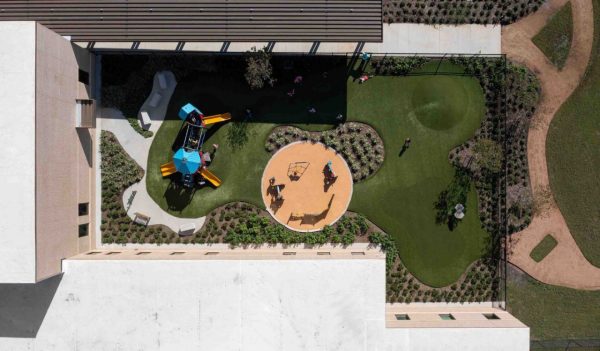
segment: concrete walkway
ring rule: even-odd
[[[537,12],[512,25],[504,28],[502,34],[502,49],[510,59],[525,65],[535,72],[541,82],[542,90],[541,100],[529,131],[528,140],[528,156],[530,180],[534,194],[550,189],[545,148],[547,132],[554,115],[579,84],[584,75],[590,59],[594,35],[593,10],[592,0],[581,0],[571,1],[573,16],[573,39],[569,56],[564,68],[559,71],[532,42],[531,38],[541,30],[549,18],[568,2],[567,0],[550,0]],[[548,211],[533,218],[532,223],[524,230],[513,235],[509,244],[510,262],[535,278],[545,283],[580,289],[595,290],[600,288],[600,268],[594,266],[586,260],[570,232],[559,208],[555,204]],[[539,264],[530,258],[530,253],[547,234],[552,234],[559,243]]]
[[[141,181],[126,189],[123,195],[123,202],[130,218],[134,219],[136,211],[150,217],[150,224],[164,224],[177,233],[181,225],[194,223],[197,229],[201,228],[205,221],[205,217],[195,218],[181,218],[170,215],[158,206],[148,193],[146,187],[147,165],[149,150],[154,138],[145,138],[138,133],[130,126],[128,121],[118,109],[105,108],[100,111],[100,129],[109,131],[113,133],[126,151],[144,170],[145,174]],[[152,122],[150,130],[156,134],[165,117],[167,106],[177,83],[171,72],[163,72],[167,82],[167,89],[160,89],[157,73],[154,78],[153,89],[149,97],[140,110],[149,112]],[[150,107],[148,103],[152,96],[158,90],[162,96],[160,103],[154,108]],[[134,192],[133,201],[128,205],[128,201]]]
[[[434,54],[438,55],[449,54],[501,54],[501,27],[497,25],[479,25],[475,24],[455,25],[433,25],[409,23],[394,23],[392,24],[383,24],[383,41],[379,43],[343,42],[201,42],[186,42],[182,45],[178,42],[140,42],[138,50],[194,51],[224,53],[244,53],[253,47],[260,48],[267,47],[275,53],[343,54],[364,51],[372,53],[381,53]],[[132,42],[94,42],[94,49],[116,49],[127,50],[132,48]],[[77,42],[79,46],[86,47],[89,42]]]

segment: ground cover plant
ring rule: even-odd
[[[533,73],[521,66],[495,59],[473,57],[471,58],[456,58],[451,60],[465,67],[466,71],[477,77],[486,95],[486,113],[484,122],[472,139],[454,149],[449,156],[455,166],[469,169],[478,191],[480,217],[489,233],[498,233],[498,226],[508,225],[508,234],[524,229],[530,222],[533,210],[533,201],[530,188],[527,155],[527,140],[528,130],[540,96],[539,82]],[[498,206],[504,206],[500,200],[506,199],[507,218],[498,218]],[[506,181],[506,189],[499,185]]]
[[[597,59],[600,54],[600,37],[595,34],[590,64],[580,85],[562,106],[553,119],[548,132],[546,147],[550,183],[554,197],[572,235],[586,258],[595,266],[600,267],[600,193],[600,138],[600,99],[597,94],[600,89],[600,60]],[[600,1],[594,0],[594,33],[600,32],[600,10]]]
[[[129,218],[123,205],[122,196],[124,190],[142,179],[144,172],[123,149],[114,135],[106,131],[102,131],[100,140],[101,162],[100,168],[102,172],[101,183],[102,194],[101,207],[102,212],[100,229],[102,233],[102,243],[123,243],[133,242],[138,243],[151,242],[153,237],[160,238],[174,238],[175,233],[163,226],[155,226],[147,227],[135,223]]]
[[[544,340],[578,338],[600,338],[600,295],[600,291],[584,291],[544,284],[535,280],[516,268],[509,266],[507,281],[507,310],[525,324],[530,327],[532,340]]]
[[[350,123],[340,124],[334,129],[321,132],[311,132],[290,126],[284,126],[275,128],[269,135],[265,145],[265,149],[270,152],[275,152],[282,147],[293,142],[299,141],[320,142],[327,146],[335,150],[342,155],[348,164],[355,182],[363,180],[376,173],[381,166],[385,156],[383,142],[376,131],[368,125],[363,123],[349,122]]]
[[[559,68],[563,67],[569,54],[573,35],[573,24],[571,3],[569,2],[550,18],[548,22],[536,36],[532,40],[534,43],[555,66]]]
[[[492,0],[482,0],[478,1],[466,0],[383,0],[383,12],[384,22],[391,23],[399,22],[435,24],[463,24],[467,23],[482,24],[500,24],[504,25],[512,23],[525,16],[536,11],[546,0],[506,0],[502,1]]]
[[[139,120],[136,118],[128,117],[127,119],[132,128],[138,133],[146,138],[148,138],[152,137],[154,133],[153,132],[148,130],[144,130],[140,125]]]
[[[555,248],[558,243],[552,235],[548,234],[543,239],[530,253],[530,257],[537,262],[541,261]]]

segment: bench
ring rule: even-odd
[[[193,234],[196,229],[196,227],[194,223],[189,223],[187,224],[181,225],[178,232],[179,236],[188,236]]]
[[[165,90],[167,87],[166,79],[163,73],[161,72],[162,73],[158,73],[158,79],[159,85],[161,89],[161,90]]]
[[[133,215],[135,215],[134,220],[135,223],[146,226],[149,224],[150,218],[150,217],[140,213],[137,212]]]
[[[140,121],[141,125],[144,130],[148,130],[151,126],[151,120],[149,115],[148,112],[144,111],[141,111],[140,116]]]
[[[149,104],[150,106],[154,108],[158,106],[162,97],[162,95],[158,93],[154,93],[151,98]]]

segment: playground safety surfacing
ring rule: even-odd
[[[295,142],[284,147],[275,153],[266,166],[261,181],[262,196],[265,206],[274,219],[288,228],[297,231],[320,231],[324,226],[333,224],[345,213],[352,197],[353,184],[351,172],[343,157],[321,143],[301,142]],[[329,161],[336,178],[331,177],[326,168]]]

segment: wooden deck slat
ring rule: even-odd
[[[382,41],[382,0],[169,0],[106,0],[96,1],[74,0],[0,0],[0,20],[35,20],[62,35],[68,35],[77,41],[236,41],[268,41],[273,40],[298,41]]]

